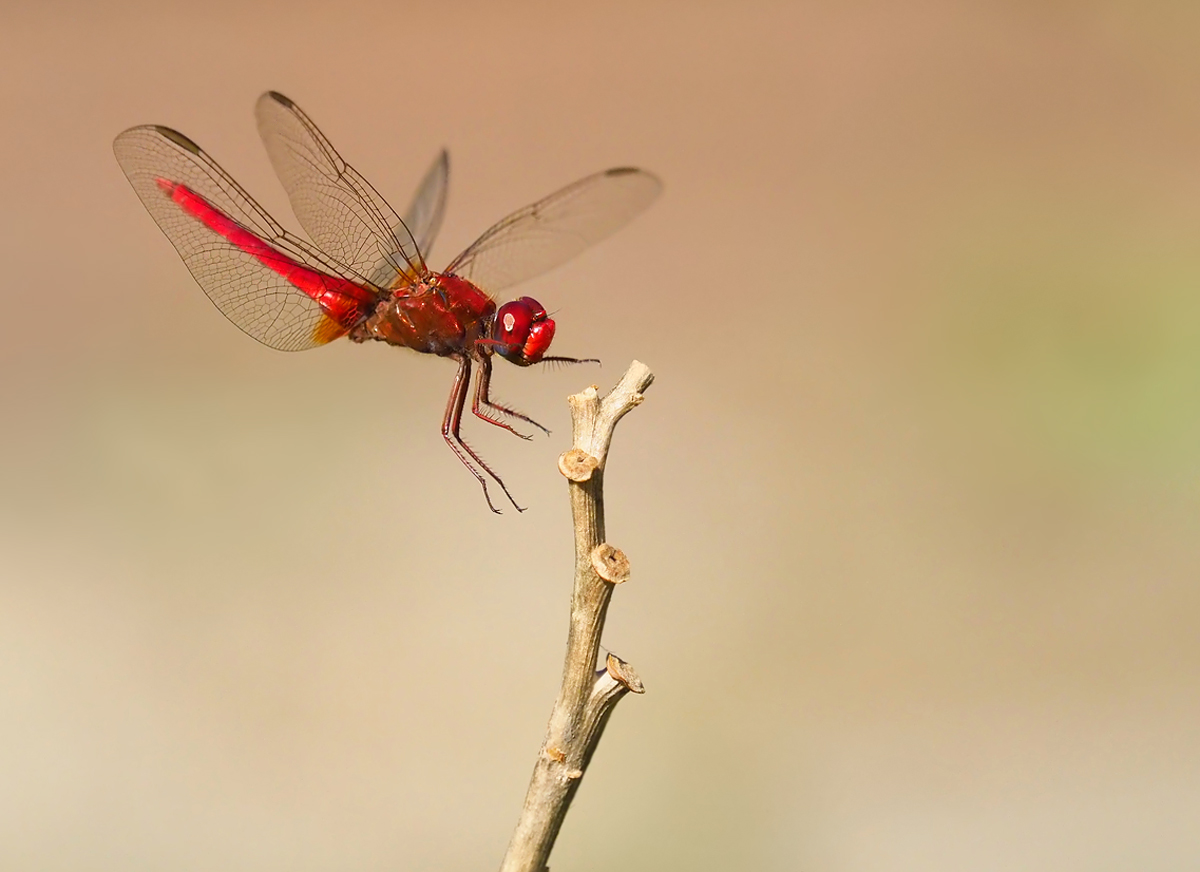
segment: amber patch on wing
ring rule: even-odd
[[[316,344],[325,344],[334,340],[344,335],[348,332],[348,328],[341,325],[336,321],[328,316],[322,315],[320,319],[314,327],[313,332],[313,339]]]

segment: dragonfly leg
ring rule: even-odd
[[[472,407],[472,411],[475,416],[489,423],[502,428],[528,441],[532,437],[518,431],[507,423],[499,419],[496,415],[505,415],[525,422],[550,435],[550,431],[545,427],[531,418],[507,406],[492,401],[489,393],[492,370],[492,361],[490,356],[486,355],[480,358],[480,371],[477,378]]]
[[[477,479],[483,489],[489,508],[496,513],[500,513],[491,500],[485,475],[490,476],[501,488],[507,498],[520,513],[525,509],[518,505],[502,480],[472,448],[463,441],[460,434],[461,420],[471,375],[471,362],[468,356],[456,356],[459,365],[443,420],[442,435],[447,443],[462,463]]]

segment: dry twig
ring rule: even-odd
[[[645,690],[632,666],[609,653],[604,668],[597,671],[597,660],[606,612],[614,586],[629,578],[629,562],[624,554],[604,541],[603,470],[616,422],[643,401],[642,392],[653,382],[653,375],[645,365],[634,360],[616,387],[602,399],[594,385],[568,398],[573,418],[573,448],[559,458],[559,469],[568,480],[575,538],[575,573],[567,647],[561,686],[534,770],[520,818],[501,868],[501,872],[545,872],[551,849],[607,721],[617,702],[628,692],[641,693]]]

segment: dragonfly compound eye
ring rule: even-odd
[[[498,353],[510,361],[519,365],[528,365],[539,362],[550,346],[555,330],[555,322],[547,317],[545,308],[531,297],[523,297],[502,305],[496,314],[494,337]]]

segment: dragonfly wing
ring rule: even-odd
[[[286,96],[270,91],[260,97],[256,106],[258,128],[274,168],[286,191],[298,221],[319,249],[368,278],[382,261],[392,264],[396,271],[411,275],[424,274],[424,264],[412,235],[389,205],[355,169],[344,161],[308,116]]]
[[[403,238],[406,231],[410,232],[422,257],[428,261],[430,249],[442,223],[446,204],[449,169],[448,152],[443,149],[428,170],[403,218],[402,225],[393,228],[397,238]],[[370,275],[372,282],[380,287],[391,287],[398,276],[394,263],[404,263],[398,252],[393,256],[378,262]]]
[[[444,272],[456,274],[489,291],[497,291],[555,268],[611,234],[644,210],[661,193],[662,183],[652,174],[635,168],[615,168],[586,177],[507,217],[488,230],[450,264]]]
[[[427,258],[435,238],[441,226],[446,204],[449,170],[449,153],[443,149],[430,167],[422,181],[413,200],[404,216],[403,222],[411,232],[422,255]]]
[[[287,232],[196,144],[176,131],[160,126],[139,126],[121,133],[114,142],[114,154],[140,199],[180,255],[198,283],[223,314],[255,339],[280,350],[299,350],[320,345],[345,333],[368,309],[379,293],[362,279]]]

